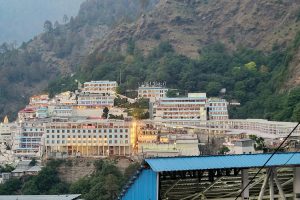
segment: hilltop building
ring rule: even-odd
[[[139,98],[149,99],[150,102],[154,102],[162,98],[166,98],[168,96],[166,96],[168,89],[162,84],[152,84],[154,85],[148,84],[143,84],[145,85],[141,85],[138,89],[138,98],[141,99]]]
[[[178,120],[176,121],[185,120],[206,120],[207,116],[206,111],[206,103],[207,99],[206,97],[206,93],[190,93],[189,92],[188,97],[166,98],[162,98],[157,101],[153,106],[153,115],[154,119],[159,120]]]
[[[93,81],[89,82],[84,82],[83,87],[77,96],[77,108],[96,108],[113,107],[116,91],[117,86],[118,86],[116,81]]]
[[[49,98],[48,94],[44,94],[40,95],[36,95],[31,97],[30,98],[29,106],[32,107],[38,108],[39,107],[45,107],[49,105]]]
[[[118,85],[116,81],[112,81],[104,80],[102,81],[97,81],[85,82],[81,91],[84,93],[98,94],[102,93],[106,93],[115,94],[116,90]]]

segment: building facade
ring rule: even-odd
[[[168,119],[175,120],[206,120],[206,94],[204,93],[189,93],[188,97],[172,98],[163,98],[157,101],[153,106],[153,115],[154,119],[161,120],[170,120]]]
[[[209,98],[207,103],[208,119],[209,120],[227,120],[229,119],[227,106],[228,104],[228,103],[225,99],[215,98]]]
[[[132,130],[130,124],[124,121],[120,120],[82,120],[84,121],[66,122],[53,122],[45,124],[45,140],[44,142],[46,154],[48,155],[59,152],[67,155],[74,156],[78,155],[83,156],[110,156],[108,155],[126,156],[130,155],[131,151],[131,139]]]
[[[42,138],[44,134],[44,123],[46,123],[46,121],[42,120],[27,120],[27,121],[19,123],[18,129],[14,134],[14,142],[12,148],[12,149],[14,153],[17,157],[38,157],[42,156]]]
[[[114,106],[114,102],[115,96],[109,93],[105,94],[96,94],[82,93],[78,95],[77,107],[97,108],[108,107],[112,107]]]
[[[164,87],[160,86],[153,85],[155,86],[149,85],[143,85],[138,88],[138,97],[139,99],[143,98],[145,99],[149,99],[150,102],[154,102],[162,98],[166,98],[168,96],[166,96],[168,89]]]
[[[105,80],[103,81],[97,81],[85,82],[83,85],[82,92],[87,93],[99,94],[100,93],[112,93],[114,94],[118,85],[116,81],[111,81]]]

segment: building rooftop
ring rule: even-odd
[[[244,168],[256,168],[261,166],[267,161],[271,154],[242,154],[240,155],[222,155],[208,156],[186,157],[160,158],[145,159],[145,162],[148,163],[152,170],[156,172],[171,171],[201,170],[214,169],[221,169]],[[273,156],[266,166],[298,165],[300,162],[300,152],[291,153],[280,153]]]

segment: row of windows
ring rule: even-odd
[[[128,135],[113,135],[115,136],[111,135],[105,135],[102,137],[102,135],[98,135],[99,136],[97,137],[97,135],[82,135],[83,136],[79,135],[72,135],[72,138],[119,138],[123,139],[121,138],[128,138]],[[71,135],[66,135],[68,136],[62,135],[56,135],[57,136],[53,135],[47,135],[46,138],[51,138],[49,137],[53,138],[71,138]]]
[[[70,130],[69,129],[67,130],[63,130],[57,129],[55,130],[46,130],[47,133],[76,133],[121,133],[125,132],[123,133],[128,133],[128,129],[102,129],[100,130],[96,129],[90,130],[92,129],[81,129],[83,130],[79,129],[75,130],[74,129]]]
[[[27,132],[31,131],[30,132],[36,131],[35,132],[39,131],[43,131],[43,129],[42,128],[38,129],[29,129],[25,128],[23,129],[26,133]]]
[[[78,141],[74,140],[73,141],[59,140],[47,140],[46,143],[49,144],[58,144],[75,143],[100,143],[100,141],[95,140],[91,141],[93,140],[82,140]],[[128,144],[128,140],[123,141],[121,140],[122,141],[114,140],[102,140],[102,143],[107,144]]]

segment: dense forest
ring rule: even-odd
[[[70,194],[82,194],[81,197],[87,200],[107,200],[116,199],[122,188],[129,179],[141,166],[137,163],[133,163],[127,167],[123,174],[115,165],[114,160],[97,160],[93,163],[95,170],[91,175],[80,179],[72,184],[69,184],[60,179],[58,169],[59,165],[66,165],[70,166],[74,163],[70,160],[67,161],[63,160],[50,160],[47,164],[39,173],[37,176],[31,176],[23,177],[20,179],[11,179],[3,184],[0,185],[0,195],[14,195],[18,194],[29,195],[45,195]]]

